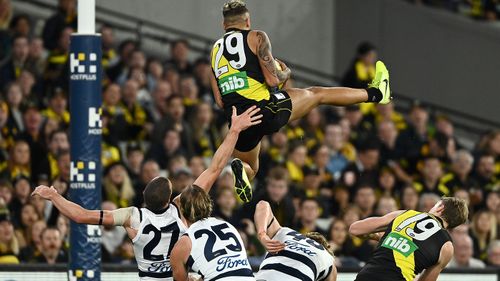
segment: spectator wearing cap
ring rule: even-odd
[[[41,236],[41,244],[42,252],[41,250],[42,255],[37,258],[35,262],[49,264],[64,263],[68,262],[68,258],[66,252],[62,248],[62,239],[60,231],[56,228],[52,227],[48,227],[42,231]]]
[[[441,184],[445,185],[450,191],[454,191],[458,189],[462,189],[469,190],[476,187],[476,183],[470,175],[472,170],[473,166],[474,159],[470,152],[466,150],[458,150],[452,158],[451,167],[450,172],[444,175],[440,180]]]
[[[474,213],[472,218],[471,229],[471,238],[473,239],[474,257],[483,261],[487,261],[487,251],[489,244],[497,238],[497,226],[496,219],[495,215],[490,212],[486,210],[480,210]]]
[[[173,67],[181,74],[193,73],[193,68],[191,64],[188,59],[189,57],[189,44],[187,40],[183,39],[179,39],[172,42],[170,51],[171,59],[167,61],[166,65]]]
[[[138,207],[142,207],[143,203],[143,191],[147,183],[156,177],[160,175],[160,168],[157,162],[153,160],[147,160],[142,163],[141,167],[139,180],[134,187],[135,193],[136,194],[134,202],[134,206]]]
[[[423,160],[423,164],[420,173],[420,178],[416,181],[413,184],[419,193],[433,193],[439,196],[447,196],[451,194],[451,191],[440,181],[443,174],[442,164],[438,158],[434,157],[428,157]]]
[[[53,92],[49,99],[48,108],[42,111],[42,115],[46,118],[54,119],[57,120],[62,127],[67,128],[69,127],[70,118],[70,114],[67,108],[67,101],[68,103],[67,95],[62,88],[56,88]]]
[[[19,243],[14,233],[14,228],[7,210],[0,210],[0,264],[18,264],[19,262],[18,256],[20,251]]]
[[[194,151],[195,155],[199,155],[206,158],[209,158],[213,156],[217,148],[220,144],[222,140],[221,139],[218,128],[216,126],[211,104],[207,102],[202,102],[197,105],[192,118],[191,122],[191,126],[193,129],[193,143]]]
[[[44,74],[44,79],[46,92],[50,92],[54,89],[60,87],[68,90],[69,72],[69,63],[68,59],[69,57],[70,37],[74,30],[72,27],[67,26],[62,28],[58,34],[58,39],[54,41],[57,42],[57,46],[53,49],[51,49],[49,55],[47,59],[47,65]]]
[[[319,202],[313,198],[305,198],[300,202],[299,217],[296,227],[295,227],[300,233],[305,234],[311,232],[317,232],[326,235],[326,231],[318,226],[317,221],[321,214],[321,210]]]
[[[453,241],[454,247],[454,252],[453,257],[449,263],[448,262],[447,268],[484,268],[486,264],[482,261],[472,257],[473,251],[473,244],[472,239],[468,236],[464,236],[459,239]]]
[[[500,240],[495,240],[491,242],[488,248],[488,253],[487,251],[488,257],[487,262],[489,266],[498,267],[496,268],[500,267]]]
[[[408,118],[408,128],[400,133],[396,141],[396,148],[404,160],[402,167],[410,174],[417,172],[417,164],[421,156],[422,147],[428,142],[429,138],[428,120],[429,118],[427,110],[418,103],[415,103],[410,110]]]
[[[11,46],[12,50],[10,59],[0,68],[0,85],[6,85],[11,82],[17,79],[20,75],[23,69],[27,68],[27,63],[29,52],[29,42],[28,37],[21,35],[16,35],[12,40]]]
[[[119,162],[116,162],[108,166],[103,181],[103,200],[111,202],[120,208],[128,207],[132,205],[135,196],[135,192],[131,181],[129,177],[126,169],[123,164]]]
[[[342,86],[348,87],[361,88],[366,88],[369,82],[374,78],[375,74],[375,63],[377,60],[377,52],[376,48],[372,43],[368,42],[363,42],[358,45],[356,56],[353,60],[350,67],[344,75],[341,82]]]
[[[368,140],[359,145],[357,158],[355,162],[348,165],[344,170],[341,179],[344,185],[351,188],[351,194],[356,190],[353,188],[360,184],[367,184],[371,186],[376,186],[378,182],[379,168],[379,161],[380,155],[379,148],[379,144],[377,140],[374,139]]]

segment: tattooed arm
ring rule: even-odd
[[[267,84],[271,87],[275,87],[284,82],[289,78],[291,74],[291,70],[284,64],[280,62],[282,69],[283,70],[279,70],[276,66],[275,61],[272,55],[271,43],[266,33],[262,31],[252,31],[253,43],[249,45],[252,49],[256,53]]]

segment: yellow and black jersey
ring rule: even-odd
[[[253,104],[261,101],[270,99],[270,94],[262,71],[260,67],[257,55],[253,53],[249,46],[247,39],[251,30],[228,29],[222,38],[216,41],[211,52],[211,64],[212,70],[216,78],[225,108],[229,108],[234,105],[238,106]]]
[[[357,276],[356,281],[376,281],[380,280],[389,281],[410,281],[414,280],[415,276],[425,269],[437,264],[442,246],[451,239],[448,233],[443,227],[441,219],[430,214],[409,210],[395,218],[388,227],[380,241],[377,248],[374,252],[372,257],[362,269]]]

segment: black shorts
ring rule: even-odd
[[[289,122],[292,111],[292,103],[290,97],[286,91],[281,90],[270,94],[270,99],[261,101],[254,104],[250,104],[241,105],[235,104],[239,115],[253,105],[257,105],[261,109],[260,114],[264,115],[260,124],[251,127],[240,133],[235,149],[242,152],[246,152],[250,151],[256,147],[264,136],[272,134],[278,131]],[[229,105],[225,110],[225,115],[229,122],[231,121],[232,110]]]

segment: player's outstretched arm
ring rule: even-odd
[[[238,115],[235,107],[232,108],[233,112],[231,120],[231,127],[223,142],[217,150],[214,155],[211,163],[207,170],[206,170],[195,180],[194,185],[199,186],[207,192],[208,192],[217,179],[229,160],[235,147],[240,132],[251,126],[261,123],[262,114],[259,114],[260,110],[257,106],[252,106],[240,115]]]
[[[257,204],[254,216],[254,220],[259,239],[268,252],[273,253],[281,251],[285,248],[285,244],[277,240],[273,240],[269,237],[274,237],[281,227],[279,223],[275,218],[272,212],[272,210],[268,202],[262,200]]]
[[[367,235],[379,232],[384,231],[387,226],[389,225],[392,220],[404,211],[402,210],[398,210],[385,215],[381,217],[371,217],[355,222],[350,226],[349,231],[350,235],[359,236]]]
[[[283,62],[279,61],[277,62],[280,64],[281,70],[277,68],[275,61],[272,54],[272,50],[271,43],[266,33],[262,31],[256,30],[250,34],[254,33],[256,38],[256,53],[263,73],[265,78],[266,84],[271,87],[276,87],[290,78],[291,71]]]
[[[453,245],[451,241],[447,241],[442,247],[440,252],[440,256],[437,264],[429,268],[425,269],[418,279],[418,281],[436,281],[441,271],[444,269],[451,259],[453,255],[454,250]]]
[[[191,248],[191,242],[188,236],[183,235],[176,243],[171,253],[170,258],[170,263],[172,268],[173,274],[173,280],[184,281],[190,280],[188,278],[188,274],[187,261],[190,254]]]
[[[111,211],[103,210],[88,210],[66,199],[58,193],[55,188],[41,185],[36,188],[32,193],[32,196],[38,195],[47,200],[50,200],[59,211],[65,216],[78,223],[87,224],[93,224],[95,225],[100,224],[108,226],[113,226],[117,225],[126,226],[130,226],[130,217],[133,211],[133,207],[119,209]]]

